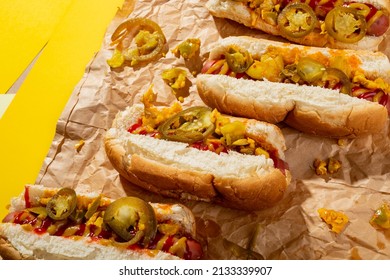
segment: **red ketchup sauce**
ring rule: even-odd
[[[29,186],[28,188],[26,185],[24,194],[25,206],[26,208],[30,208],[31,206],[29,191]]]
[[[378,89],[364,89],[360,87],[353,87],[352,89],[352,93],[356,96],[361,99],[364,99],[369,101],[374,102],[374,97],[381,91]],[[387,93],[383,93],[383,95],[379,97],[378,103],[385,107],[386,107],[387,110],[389,115],[390,115],[390,107],[389,96]],[[361,94],[356,94],[357,91],[360,91],[358,90],[363,91]]]
[[[38,234],[42,234],[47,232],[48,227],[52,224],[51,220],[48,218],[47,218],[43,220],[41,226],[38,227],[34,229],[34,232]]]

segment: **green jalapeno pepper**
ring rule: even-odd
[[[333,9],[328,13],[325,19],[325,26],[328,34],[338,41],[346,43],[353,43],[357,42],[363,38],[366,34],[367,30],[367,23],[363,15],[359,14],[357,10],[352,8],[340,6]]]
[[[154,239],[157,231],[157,222],[154,210],[151,205],[143,200],[136,197],[124,197],[115,201],[108,206],[103,217],[104,222],[117,234],[126,241],[126,245],[132,245],[142,240],[143,244],[146,245],[150,243],[150,241]]]
[[[340,92],[347,94],[351,94],[352,86],[352,85],[348,77],[342,70],[335,68],[327,68],[324,73],[321,79],[324,84],[330,88],[334,88],[340,85],[341,83]]]
[[[297,64],[297,74],[305,81],[309,83],[312,83],[320,79],[323,75],[326,68],[323,64],[315,60],[308,57],[304,57],[299,60]]]
[[[251,65],[253,62],[253,60],[249,52],[237,46],[231,45],[228,49],[224,54],[228,65],[231,70],[236,73],[242,73],[246,71]]]
[[[119,25],[111,36],[112,43],[117,45],[116,50],[113,55],[112,58],[107,61],[110,66],[114,68],[122,66],[125,60],[130,62],[133,67],[140,62],[148,62],[154,59],[162,53],[166,39],[159,25],[155,22],[146,18],[134,18],[127,20]],[[136,42],[136,47],[130,49],[130,45],[133,40]]]
[[[318,21],[316,16],[313,10],[309,5],[302,3],[293,3],[286,6],[278,16],[277,20],[280,31],[282,35],[288,38],[300,38],[305,36],[309,34],[315,27]]]
[[[164,139],[181,142],[188,143],[193,143],[197,141],[202,140],[214,131],[215,127],[210,118],[212,110],[209,108],[200,106],[196,106],[182,111],[174,115],[167,120],[159,126],[158,130],[161,134]]]
[[[90,219],[97,210],[100,205],[101,200],[101,196],[100,195],[89,204],[87,212],[85,213],[85,217],[87,220]]]
[[[377,228],[388,229],[390,228],[390,218],[389,220],[390,214],[390,210],[388,204],[384,203],[386,204],[381,205],[375,212],[370,221],[370,224]]]
[[[77,198],[76,194],[74,190],[70,188],[62,188],[49,200],[46,206],[47,213],[49,217],[55,220],[62,220],[68,218],[72,213],[75,209],[77,205]]]
[[[180,43],[174,50],[173,48],[172,53],[176,55],[177,57],[181,56],[185,59],[190,59],[196,55],[199,51],[201,43],[200,39],[196,38],[190,38]]]

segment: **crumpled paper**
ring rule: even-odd
[[[390,230],[376,230],[368,223],[375,210],[384,202],[390,202],[390,144],[388,127],[381,133],[345,141],[345,145],[339,145],[337,140],[303,134],[280,124],[287,143],[286,159],[289,164],[293,179],[283,200],[273,208],[255,212],[238,211],[203,202],[188,201],[182,202],[191,209],[196,217],[199,241],[204,245],[205,259],[390,259]],[[175,101],[170,89],[161,78],[162,70],[179,67],[193,71],[199,71],[212,43],[223,37],[231,35],[247,35],[266,38],[273,38],[261,32],[247,28],[228,20],[213,18],[205,7],[206,0],[179,1],[147,0],[135,2],[127,0],[109,26],[100,50],[87,67],[84,76],[75,89],[57,124],[56,134],[36,182],[51,187],[69,186],[79,190],[99,192],[115,198],[126,195],[134,195],[153,202],[173,202],[177,201],[144,191],[129,183],[114,170],[106,156],[102,140],[116,113],[131,104],[139,102],[142,95],[151,84],[158,95],[157,105],[168,105]],[[113,48],[110,44],[110,36],[121,21],[131,17],[145,17],[156,21],[165,33],[169,51],[187,38],[201,38],[201,56],[190,64],[169,52],[161,59],[142,67],[126,67],[121,70],[111,70],[105,61],[112,56]],[[338,234],[334,233],[320,218],[317,211],[321,207],[343,212],[350,218],[345,230]],[[314,158],[324,159],[334,157],[342,162],[342,170],[336,174],[326,177],[316,176],[313,167]],[[195,77],[190,75],[191,82],[190,95],[183,103],[183,107],[202,104],[195,87]],[[389,39],[380,48],[390,56]],[[81,141],[85,144],[79,149],[74,148]]]

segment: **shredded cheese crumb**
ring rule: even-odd
[[[315,173],[320,176],[322,175],[326,175],[327,173],[326,162],[318,159],[316,159],[313,164],[315,168]]]
[[[341,161],[338,160],[332,157],[325,160],[315,159],[313,163],[314,169],[315,169],[315,173],[319,176],[321,176],[329,174],[334,174],[338,172],[341,169],[342,165]]]
[[[345,146],[347,141],[346,139],[342,138],[341,138],[337,140],[337,144],[340,146]]]
[[[326,208],[321,208],[317,210],[320,217],[323,221],[329,225],[332,231],[338,234],[343,230],[349,221],[348,217],[344,214],[344,213],[333,210],[325,209]]]
[[[382,78],[378,78],[373,81],[366,78],[364,74],[360,72],[356,72],[354,77],[353,78],[353,82],[355,83],[359,83],[366,87],[370,89],[376,89],[378,88],[385,91],[386,92],[390,92],[390,85],[383,80]]]
[[[84,140],[80,140],[77,144],[74,145],[76,146],[74,146],[77,152],[80,152],[85,143],[85,142]]]

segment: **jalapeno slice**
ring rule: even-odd
[[[325,19],[325,26],[328,34],[338,41],[346,43],[353,43],[357,42],[363,38],[366,34],[367,30],[367,23],[364,16],[358,13],[356,9],[340,6],[331,10],[327,15]]]
[[[324,84],[325,87],[332,88],[336,88],[340,87],[340,92],[350,95],[352,90],[352,85],[348,77],[342,70],[335,68],[327,68],[324,73],[321,79]]]
[[[251,55],[248,51],[237,46],[231,45],[225,53],[226,62],[231,70],[236,73],[242,73],[246,71],[251,65],[253,62]]]
[[[190,59],[196,55],[199,51],[201,43],[200,39],[196,38],[190,38],[180,43],[174,50],[173,48],[172,53],[176,55],[177,57],[181,56],[185,59]]]
[[[297,72],[300,77],[305,81],[309,83],[311,83],[315,82],[320,79],[323,75],[326,68],[323,64],[313,59],[308,57],[304,57],[299,60],[297,64]]]
[[[117,234],[126,241],[126,245],[131,245],[141,241],[146,245],[150,243],[150,241],[154,239],[157,231],[157,222],[154,210],[150,204],[139,198],[135,197],[124,197],[115,201],[108,206],[103,217],[104,222]]]
[[[188,143],[193,143],[202,140],[215,131],[215,127],[211,120],[211,114],[212,110],[209,108],[201,106],[196,106],[182,111],[171,117],[159,126],[158,130],[161,134],[164,139],[181,142]]]
[[[89,204],[87,212],[85,213],[85,217],[87,220],[91,218],[93,215],[98,209],[100,205],[101,201],[101,196],[99,196],[95,199]]]
[[[110,66],[114,68],[122,66],[124,60],[130,61],[132,67],[140,62],[146,62],[155,59],[163,50],[166,39],[159,25],[155,22],[146,18],[132,18],[120,24],[111,36],[112,43],[117,46],[117,52],[115,52],[112,58],[107,61]],[[136,47],[130,49],[130,45],[133,40],[136,42]]]
[[[74,190],[70,188],[62,188],[49,200],[46,206],[47,215],[54,220],[62,220],[68,218],[72,213],[75,209],[77,205],[77,198],[76,194]]]
[[[47,216],[47,211],[45,207],[39,206],[37,207],[36,207],[29,208],[25,209],[32,213],[37,214],[40,218],[45,219]]]
[[[385,203],[379,207],[375,212],[370,221],[370,223],[372,226],[384,229],[389,229],[390,227],[390,211],[389,206]]]
[[[305,36],[309,34],[315,27],[318,21],[316,16],[313,10],[309,5],[302,3],[293,3],[286,6],[278,16],[277,21],[279,29],[282,35],[286,37],[296,38],[300,38]]]

